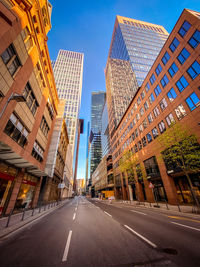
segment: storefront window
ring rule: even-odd
[[[37,183],[38,179],[36,177],[26,174],[25,174],[24,178],[22,181],[16,202],[15,207],[15,209],[30,208],[32,205],[33,198],[34,196]]]

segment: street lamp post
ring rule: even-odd
[[[20,95],[16,93],[12,93],[8,99],[1,112],[0,113],[0,120],[3,115],[8,105],[11,100],[14,100],[18,102],[26,102],[26,98],[22,95]]]

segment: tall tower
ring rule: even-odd
[[[71,146],[72,154],[72,158],[74,154],[75,143],[79,113],[81,101],[82,85],[83,68],[83,64],[84,54],[72,51],[60,50],[56,60],[53,67],[55,80],[59,98],[65,100],[65,107],[64,116],[67,126],[69,138],[69,143]]]
[[[91,152],[90,163],[91,161],[90,168],[90,179],[93,173],[100,162],[102,158],[101,139],[102,120],[101,119],[103,108],[104,106],[106,93],[102,91],[98,91],[100,92],[92,92],[91,107],[91,130],[93,133],[93,139],[91,147]]]
[[[118,16],[117,15],[115,23],[108,57],[105,71],[106,85],[107,98],[108,110],[110,133],[112,137],[114,131],[131,100],[139,88],[164,44],[168,36],[167,31],[161,26],[124,17]]]

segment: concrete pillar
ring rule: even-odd
[[[158,164],[161,176],[164,186],[166,194],[168,199],[168,203],[174,205],[176,205],[178,202],[178,196],[177,191],[173,178],[168,175],[167,172],[165,164],[161,156],[159,156],[159,159]]]
[[[14,185],[10,199],[6,210],[5,214],[9,214],[10,213],[12,209],[14,209],[16,201],[19,191],[22,181],[24,177],[25,171],[24,173],[24,169],[23,169],[19,171],[16,178],[15,177]]]
[[[37,184],[35,189],[35,193],[32,201],[32,207],[36,207],[37,205],[38,200],[40,191],[40,189],[42,181],[42,177],[40,178],[39,179],[39,180]]]

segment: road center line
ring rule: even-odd
[[[76,212],[77,208],[77,206],[75,209]]]
[[[104,213],[111,217],[112,217],[112,215],[105,211],[104,212]]]
[[[200,229],[189,226],[181,224],[175,222],[171,222],[171,223],[181,226],[191,229],[198,231],[200,231]]]
[[[62,262],[67,261],[67,258],[70,244],[72,233],[72,232],[70,229],[67,241],[64,252],[62,260]]]
[[[124,225],[124,226],[136,235],[146,242],[151,246],[154,248],[157,248],[157,245],[156,245],[152,242],[143,236],[138,233],[128,226],[126,225]]]
[[[144,215],[148,215],[146,214],[145,213],[133,210],[130,210],[133,212]]]
[[[74,213],[73,217],[73,221],[74,219],[75,221],[76,213]]]

